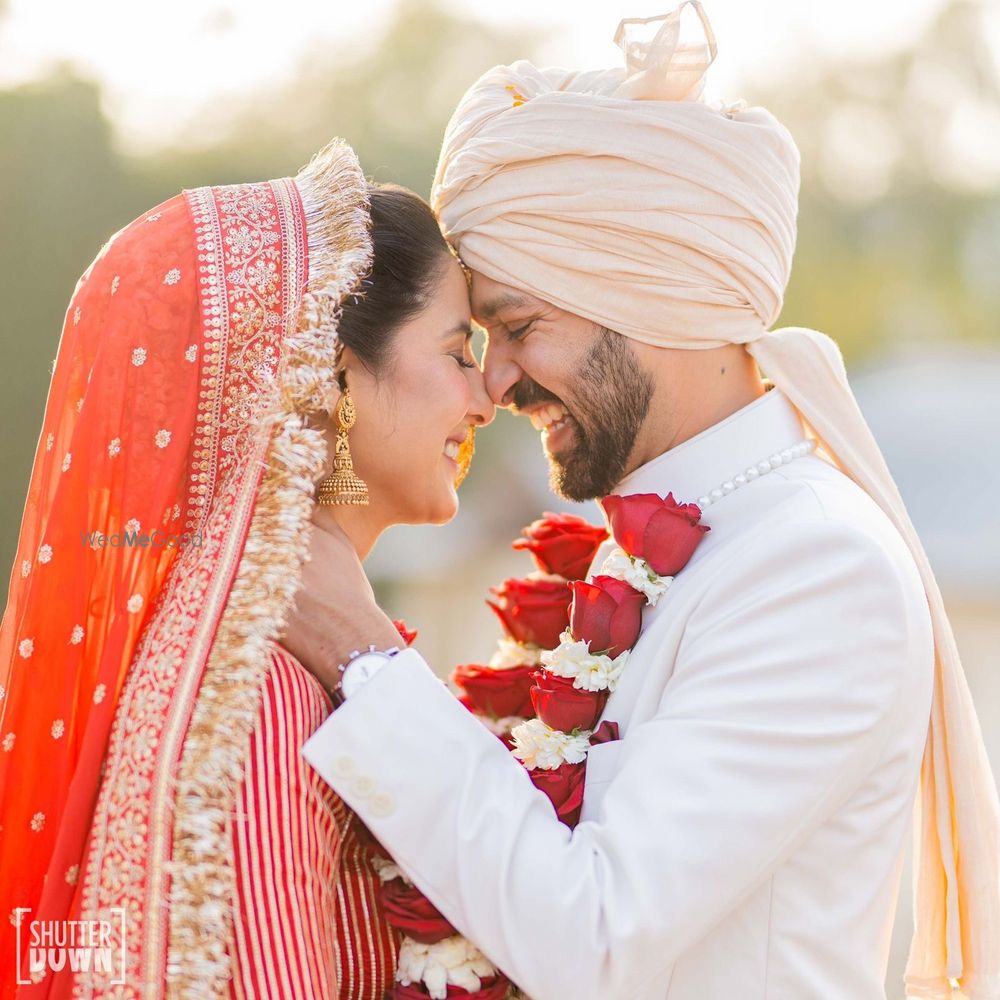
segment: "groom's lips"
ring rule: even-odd
[[[567,448],[575,433],[576,421],[571,415],[567,414],[563,419],[545,429],[542,433],[543,445],[547,453],[551,456],[556,457]]]

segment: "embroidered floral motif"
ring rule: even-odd
[[[143,596],[137,593],[132,595],[127,602],[127,610],[131,613],[136,613],[143,607],[144,601]]]
[[[26,559],[22,560],[21,567],[21,574],[24,579],[30,574],[32,563]]]
[[[34,814],[30,823],[31,829],[36,832],[40,832],[44,828],[45,822],[45,814],[40,811]]]
[[[44,544],[39,548],[38,555],[38,561],[43,564],[47,564],[51,561],[53,554],[52,546],[48,544]]]
[[[169,270],[165,276],[163,283],[166,285],[175,285],[181,280],[181,273],[179,269],[175,268]]]
[[[188,346],[185,352],[185,359],[190,362],[196,361],[197,357],[197,345],[193,344]]]
[[[95,689],[93,696],[93,700],[94,704],[99,704],[104,700],[106,693],[106,685],[103,683],[99,683]]]
[[[137,367],[145,363],[147,355],[146,349],[139,347],[132,350],[131,360],[132,364]]]
[[[34,644],[32,639],[26,638],[21,641],[18,648],[20,656],[25,659],[30,658],[34,650]]]
[[[171,439],[171,432],[165,429],[160,429],[155,436],[155,442],[157,447],[162,449],[167,447]]]
[[[2,740],[2,749],[6,752],[10,752],[14,746],[16,737],[14,733],[7,733]]]
[[[82,642],[85,633],[82,625],[77,624],[73,628],[70,639],[70,643],[76,645]]]
[[[54,444],[54,434],[50,432],[47,436],[46,441],[46,451],[50,451]]]
[[[115,275],[112,281],[110,290],[111,296],[115,295],[119,287],[120,283],[120,275]]]
[[[58,719],[53,722],[50,732],[53,738],[58,739],[64,735],[65,729],[65,725],[64,720]]]
[[[137,533],[140,531],[141,526],[138,519],[132,518],[125,523],[125,531],[130,534]]]
[[[115,457],[121,452],[121,439],[117,437],[108,442],[108,451],[109,457]]]
[[[79,864],[74,864],[68,868],[65,874],[65,880],[69,885],[74,886],[77,884],[79,873]]]
[[[62,472],[67,472],[71,465],[72,457],[71,453],[67,452],[63,459],[62,466]]]
[[[81,308],[78,306],[74,309],[73,320],[74,325],[78,325],[81,317]]]

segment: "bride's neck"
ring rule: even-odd
[[[384,516],[376,506],[322,506],[316,505],[314,520],[322,526],[324,522],[336,524],[347,536],[362,562],[366,559],[382,532],[389,526]]]

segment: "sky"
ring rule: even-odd
[[[0,24],[0,87],[43,75],[55,65],[67,62],[103,84],[107,111],[125,148],[145,152],[182,142],[185,129],[213,99],[233,97],[274,86],[292,77],[301,58],[328,43],[331,59],[373,41],[390,16],[394,0],[366,0],[363,4],[332,0],[173,0],[167,5],[136,0],[7,0],[7,16]],[[729,96],[741,82],[765,80],[819,54],[832,59],[892,51],[910,42],[942,6],[940,0],[708,0],[704,3],[718,39],[719,53],[707,96]],[[549,64],[595,68],[619,63],[619,54],[611,42],[619,18],[658,15],[673,7],[672,0],[489,0],[440,0],[445,6],[488,23],[537,27],[545,39],[541,53]]]

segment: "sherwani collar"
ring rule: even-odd
[[[672,492],[677,502],[692,502],[752,465],[800,442],[806,435],[797,412],[782,392],[774,388],[730,416],[655,458],[627,475],[612,492],[619,495]]]

